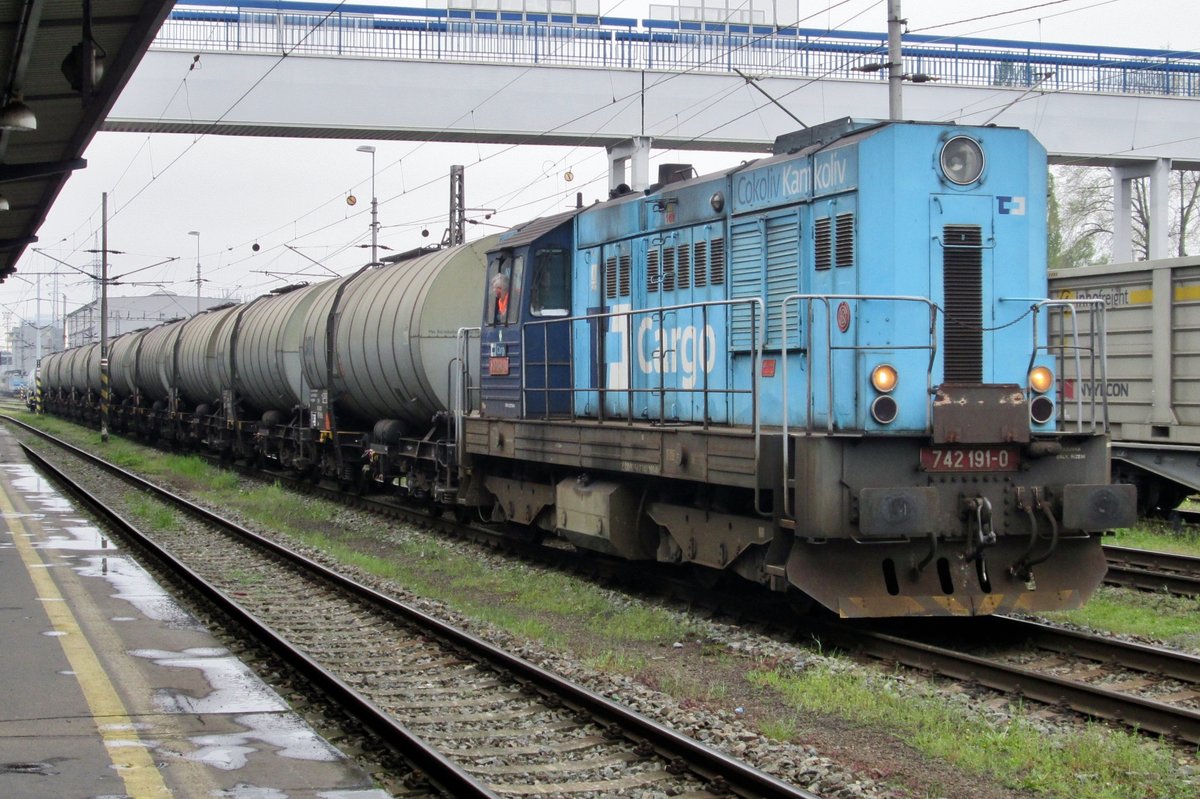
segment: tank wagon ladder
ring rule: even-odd
[[[477,352],[482,331],[480,326],[458,328],[456,335],[456,356],[450,360],[447,367],[448,393],[451,417],[448,421],[447,432],[446,453],[454,453],[454,462],[445,464],[447,469],[439,472],[438,479],[445,482],[435,486],[435,491],[448,501],[452,500],[463,478],[459,472],[466,461],[465,446],[464,417],[480,410],[480,398],[481,386],[473,377],[470,355],[473,341]]]
[[[325,332],[326,366],[325,384],[327,393],[322,404],[323,418],[317,420],[321,434],[327,433],[331,442],[336,472],[336,477],[339,482],[350,482],[351,476],[344,452],[339,427],[339,415],[337,411],[337,403],[344,390],[339,391],[335,382],[338,341],[337,335],[343,310],[341,306],[342,300],[351,284],[376,265],[373,261],[361,267],[346,279],[340,281],[335,292],[327,315]]]
[[[260,297],[242,305],[236,313],[229,340],[229,364],[230,374],[229,387],[221,391],[220,403],[226,431],[230,431],[238,439],[241,435],[241,393],[238,387],[241,381],[240,364],[238,357],[238,349],[242,331],[242,322],[249,309],[264,298]],[[211,439],[212,430],[207,432]]]

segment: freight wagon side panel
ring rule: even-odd
[[[1104,299],[1107,311],[1108,378],[1104,382],[1074,373],[1069,357],[1061,366],[1059,391],[1069,419],[1073,419],[1075,400],[1107,399],[1114,441],[1178,444],[1200,444],[1200,258],[1184,258],[1165,261],[1109,265],[1051,271],[1050,294],[1055,299]],[[1059,317],[1053,326],[1055,342],[1071,343],[1070,317]]]

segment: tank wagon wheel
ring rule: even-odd
[[[1164,485],[1160,488],[1158,502],[1158,511],[1164,518],[1179,519],[1178,507],[1193,493],[1190,489],[1176,484]]]
[[[1121,482],[1133,483],[1137,489],[1137,508],[1139,516],[1166,519],[1171,519],[1180,504],[1192,493],[1190,489],[1172,482],[1156,477],[1122,475]]]
[[[788,606],[797,617],[804,618],[808,618],[822,608],[811,596],[791,586],[786,593],[786,599]]]
[[[690,566],[691,577],[697,584],[706,589],[712,589],[717,587],[723,580],[725,576],[725,572],[719,569],[714,568],[693,563]]]

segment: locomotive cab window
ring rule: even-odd
[[[523,256],[514,256],[506,252],[495,257],[489,265],[487,289],[487,317],[489,324],[497,326],[515,323],[519,316],[520,294],[520,283],[523,271]]]
[[[567,250],[560,248],[544,248],[538,250],[533,258],[533,279],[531,285],[530,313],[536,317],[560,317],[569,315],[570,280],[569,261]]]

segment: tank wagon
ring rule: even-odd
[[[1200,370],[1197,366],[1197,354],[1200,350],[1200,258],[1192,257],[1159,261],[1095,266],[1050,272],[1051,295],[1067,300],[1091,299],[1105,302],[1109,324],[1107,380],[1070,380],[1063,385],[1067,395],[1101,399],[1108,404],[1111,422],[1113,480],[1137,485],[1139,510],[1144,514],[1165,514],[1176,508],[1185,497],[1200,491]]]
[[[1063,375],[1105,376],[1103,301],[1046,298],[1046,153],[1030,134],[1018,129],[842,120],[780,138],[775,155],[703,177],[672,164],[646,192],[617,187],[608,201],[527,223],[491,238],[156,328],[112,352],[134,360],[137,386],[115,404],[137,430],[372,491],[383,491],[509,526],[524,536],[556,536],[597,555],[684,565],[708,577],[730,574],[822,605],[844,616],[957,615],[1073,607],[1087,599],[1106,571],[1098,536],[1134,520],[1134,486],[1109,484],[1106,405],[1064,393]],[[73,374],[48,389],[48,408],[65,413],[96,398]]]

